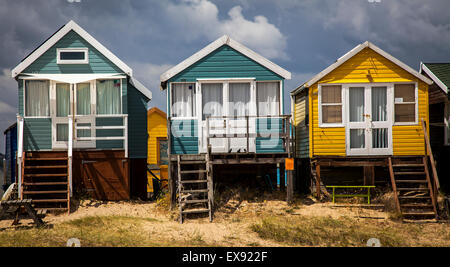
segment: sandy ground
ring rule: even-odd
[[[74,212],[70,214],[48,215],[44,218],[45,223],[56,225],[64,222],[89,216],[103,216],[116,215],[155,219],[145,224],[145,232],[161,235],[168,240],[192,240],[198,238],[207,244],[225,246],[279,246],[284,245],[274,241],[263,239],[250,229],[250,226],[258,220],[268,216],[321,216],[339,218],[343,216],[370,221],[383,221],[388,220],[387,214],[379,211],[359,208],[336,208],[330,203],[298,203],[293,206],[289,206],[282,200],[267,200],[256,202],[230,200],[216,211],[212,224],[207,218],[187,218],[184,224],[180,224],[177,219],[177,210],[169,211],[155,203],[130,201],[124,202],[112,202],[82,201]],[[0,229],[12,229],[10,220],[0,221]],[[30,224],[32,220],[21,220],[22,226]]]

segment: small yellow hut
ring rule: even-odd
[[[147,187],[147,191],[149,196],[153,195],[154,190],[152,181],[154,177],[152,173],[158,178],[164,180],[168,178],[168,162],[167,151],[168,147],[167,130],[167,118],[166,113],[162,111],[156,107],[152,107],[154,108],[149,109],[147,114],[148,134],[148,153],[147,162],[150,172],[147,173],[148,180]]]

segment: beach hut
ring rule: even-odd
[[[70,210],[70,198],[76,193],[103,200],[118,200],[129,199],[134,196],[146,196],[147,118],[147,103],[151,98],[151,92],[134,78],[133,70],[87,32],[73,21],[69,21],[22,60],[12,71],[12,77],[18,81],[18,96],[17,139],[19,197],[33,200],[34,205],[51,210]]]
[[[343,55],[334,63],[291,92],[292,111],[296,134],[296,157],[303,174],[310,173],[312,189],[319,198],[325,186],[345,185],[350,186],[369,186],[379,182],[386,184],[391,183],[395,194],[397,207],[404,215],[436,216],[435,197],[437,192],[421,185],[433,185],[434,176],[429,176],[429,161],[426,147],[429,116],[428,88],[432,81],[372,43],[364,42]],[[353,178],[349,174],[340,172],[337,167],[346,167],[341,171],[348,172],[349,167],[357,167],[363,172]],[[385,170],[387,175],[381,174],[378,169]],[[415,194],[416,191],[424,191],[422,195]],[[420,204],[426,208],[419,210]]]

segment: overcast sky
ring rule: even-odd
[[[11,78],[10,71],[30,52],[71,19],[76,22],[134,70],[135,76],[145,85],[153,91],[153,99],[150,104],[165,110],[165,93],[159,91],[159,75],[199,50],[225,33],[293,73],[292,79],[286,82],[285,95],[285,112],[289,112],[290,105],[288,92],[325,68],[356,45],[368,40],[417,70],[420,62],[450,62],[450,0],[382,0],[372,0],[144,0],[0,0],[0,128],[1,132],[14,122],[17,111],[17,82]],[[4,136],[0,143],[0,153],[4,153]]]

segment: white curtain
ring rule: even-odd
[[[56,116],[59,117],[65,117],[69,116],[70,112],[70,84],[63,84],[59,83],[57,84],[56,85]]]
[[[386,128],[379,128],[377,129],[372,129],[372,147],[375,148],[388,148],[388,129]]]
[[[387,119],[387,88],[385,87],[372,87],[372,91],[371,95],[372,99],[372,120],[375,121],[386,121]]]
[[[91,107],[90,90],[90,84],[88,83],[80,83],[82,84],[77,84],[76,96],[77,108],[77,115],[88,115],[92,112],[90,112]]]
[[[280,115],[280,97],[279,82],[257,82],[257,102],[258,116],[275,116]]]
[[[222,104],[223,106],[223,83],[204,83],[200,86],[202,86],[202,119],[205,120],[209,116],[223,116]]]
[[[57,141],[68,141],[68,124],[57,124],[56,133]]]
[[[49,81],[33,80],[27,80],[25,83],[25,112],[26,116],[49,116],[50,111],[49,104]]]
[[[245,116],[249,115],[250,93],[250,83],[229,83],[229,115],[236,116]]]
[[[176,83],[172,85],[172,101],[171,112],[173,117],[191,117],[195,116],[195,83]]]
[[[353,122],[360,122],[364,121],[364,87],[353,87],[349,88],[349,103],[350,121]]]
[[[350,148],[365,148],[365,129],[350,129]]]
[[[116,79],[114,80],[97,80],[97,95],[96,93],[97,101],[97,114],[103,114],[101,115],[110,114],[120,114],[121,95],[120,94],[120,80]]]

